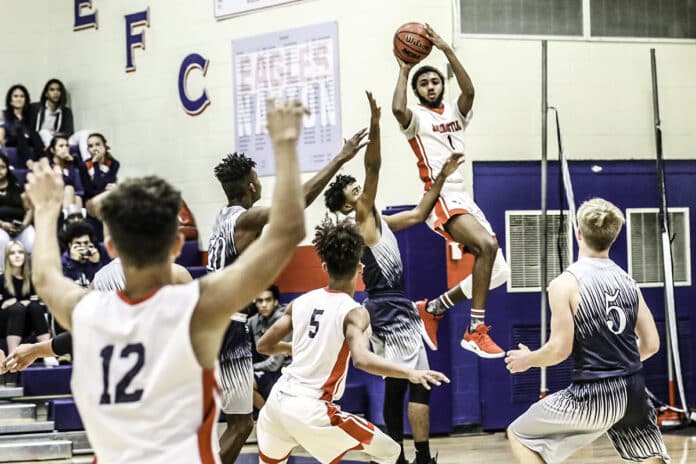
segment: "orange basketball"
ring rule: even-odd
[[[410,64],[416,64],[425,58],[430,52],[432,48],[432,42],[428,39],[426,30],[424,24],[413,22],[405,24],[398,28],[394,35],[393,43],[394,47],[394,54],[400,59]]]

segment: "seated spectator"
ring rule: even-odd
[[[53,78],[46,83],[41,94],[40,102],[32,103],[30,107],[35,130],[41,137],[44,147],[48,147],[56,133],[61,133],[69,137],[74,131],[73,115],[71,110],[67,105],[67,94],[64,85],[60,80]]]
[[[77,222],[67,225],[65,229],[61,234],[61,238],[65,245],[66,249],[61,258],[62,268],[64,276],[75,281],[79,285],[85,288],[89,286],[98,270],[110,261],[106,252],[99,247],[95,237],[93,228],[84,222]]]
[[[55,134],[48,147],[51,165],[60,167],[63,175],[63,180],[65,185],[63,203],[64,218],[78,211],[81,214],[83,206],[82,198],[76,194],[76,186],[81,162],[73,158],[69,151],[69,146],[67,137],[62,134]]]
[[[88,136],[88,150],[90,154],[90,158],[83,163],[79,163],[81,179],[84,190],[84,198],[87,204],[86,206],[88,211],[91,209],[89,205],[91,199],[103,192],[114,187],[116,182],[120,164],[110,153],[110,149],[104,136],[99,133],[94,133]]]
[[[21,242],[17,241],[10,241],[5,248],[4,271],[0,280],[1,287],[0,292],[0,312],[5,314],[6,325],[4,333],[7,339],[8,351],[12,352],[20,345],[22,338],[34,333],[39,342],[46,341],[50,339],[45,313],[45,308],[36,294],[31,281],[30,261]],[[53,358],[46,363],[54,366],[57,361]]]
[[[5,109],[2,114],[0,125],[0,146],[16,147],[17,153],[24,161],[30,160],[36,160],[43,155],[43,144],[39,135],[35,130],[31,117],[30,106],[30,97],[27,89],[23,85],[17,84],[11,87],[6,94]]]
[[[284,355],[278,355],[268,356],[255,352],[253,365],[255,381],[254,388],[254,407],[261,410],[273,386],[280,377],[282,368],[290,363],[291,358]],[[282,316],[285,310],[285,305],[279,305],[279,288],[275,285],[271,285],[267,290],[263,292],[254,300],[258,313],[248,319],[248,323],[255,345],[258,341],[274,323],[278,319]],[[291,342],[292,337],[290,334],[285,341]]]
[[[33,216],[33,209],[24,191],[24,187],[20,184],[9,166],[8,158],[0,151],[0,263],[4,263],[4,251],[10,240],[17,240],[21,242],[25,251],[30,254],[32,249],[35,235],[34,228],[31,224]]]

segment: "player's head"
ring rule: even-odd
[[[334,224],[330,220],[326,220],[316,227],[313,244],[318,255],[330,276],[334,280],[354,279],[361,270],[360,259],[363,253],[364,241],[358,230],[356,225],[348,221],[344,221]]]
[[[67,97],[64,84],[58,79],[52,78],[47,81],[42,91],[40,102],[43,107],[47,101],[50,101],[58,107],[61,108],[66,106],[67,101]]]
[[[339,174],[326,190],[324,194],[325,198],[325,206],[332,212],[341,212],[346,215],[352,212],[362,192],[362,188],[355,178],[349,175],[345,175]]]
[[[279,305],[280,292],[276,285],[271,285],[268,289],[260,293],[254,300],[256,307],[262,317],[267,318],[273,314],[273,313]]]
[[[431,66],[421,66],[412,76],[411,85],[415,93],[421,104],[433,108],[438,108],[441,106],[444,94],[445,83],[443,74],[437,69]]]
[[[239,202],[247,196],[251,199],[252,203],[257,201],[261,196],[261,186],[255,168],[256,162],[242,154],[234,153],[226,156],[214,169],[215,175],[219,181],[224,191],[229,202]]]
[[[178,255],[183,244],[183,238],[178,232],[178,220],[177,215],[182,201],[180,193],[164,180],[155,176],[129,179],[121,183],[104,198],[100,211],[101,217],[108,227],[110,237],[105,243],[110,252],[119,256],[124,264],[141,268],[152,265],[165,264],[169,265],[173,256]]]
[[[625,221],[624,216],[620,209],[610,202],[601,198],[593,198],[583,203],[580,207],[577,213],[577,217],[579,229],[579,237],[586,246],[595,251],[603,251],[608,250],[616,239]]]

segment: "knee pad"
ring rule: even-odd
[[[426,389],[423,385],[419,384],[413,384],[413,382],[410,386],[410,393],[409,402],[414,403],[420,404],[429,405],[429,400],[431,391]]]

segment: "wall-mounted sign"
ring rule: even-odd
[[[233,41],[233,82],[235,117],[236,150],[245,153],[256,161],[258,175],[272,175],[275,171],[271,143],[266,130],[265,100],[269,97],[300,100],[311,111],[311,115],[305,117],[303,130],[298,145],[301,171],[315,171],[321,169],[342,147],[338,45],[337,41],[338,31],[336,23],[326,23],[301,28],[277,32]]]

